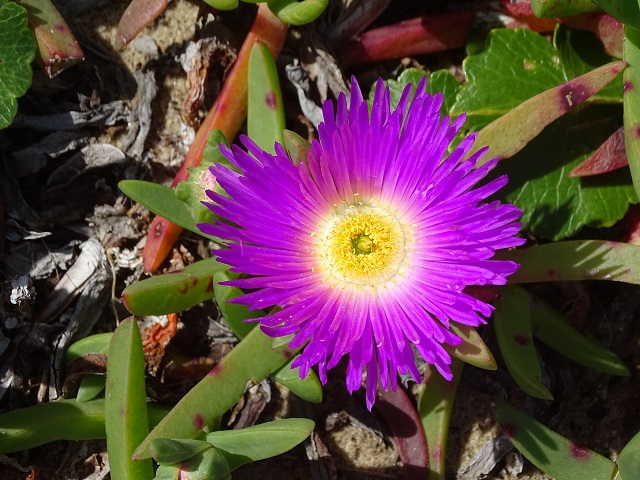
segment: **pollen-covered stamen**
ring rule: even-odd
[[[321,258],[321,265],[333,279],[349,284],[360,285],[379,286],[394,279],[406,262],[408,244],[410,231],[403,226],[396,217],[378,206],[358,204],[345,206],[335,213],[331,217],[322,227],[317,238],[318,251]]]

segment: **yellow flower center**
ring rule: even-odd
[[[407,253],[411,230],[401,223],[395,216],[379,206],[358,204],[345,206],[334,213],[328,221],[324,223],[317,238],[321,260],[321,265],[333,279],[343,283],[361,286],[379,286],[395,279],[398,274],[402,274],[403,268],[407,262]]]

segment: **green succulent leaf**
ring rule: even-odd
[[[238,430],[228,430],[212,432],[206,435],[206,440],[223,452],[232,470],[247,463],[272,457],[288,451],[306,439],[312,432],[315,426],[312,420],[304,418],[289,418],[253,426]]]
[[[84,375],[80,383],[76,397],[76,401],[80,402],[84,402],[92,400],[102,393],[105,388],[106,382],[106,375],[88,374]]]
[[[493,316],[497,340],[507,368],[520,388],[531,396],[549,400],[553,398],[548,389],[541,382],[541,370],[536,351],[533,343],[531,319],[528,299],[522,290],[511,286],[506,286],[501,289],[501,298],[495,302],[495,309]]]
[[[508,280],[512,283],[523,283],[555,281],[608,280],[636,284],[640,284],[640,246],[625,243],[596,240],[577,240],[551,243],[510,251],[497,252],[496,258],[515,261],[521,266]]]
[[[163,315],[182,311],[201,303],[214,298],[214,291],[213,278],[216,272],[222,272],[230,267],[219,262],[214,258],[210,258],[193,263],[186,267],[182,271],[154,276],[128,286],[122,293],[122,298],[126,307],[132,314],[141,316],[152,315]]]
[[[467,363],[480,368],[491,370],[496,370],[497,366],[494,358],[491,352],[478,333],[475,328],[460,324],[450,323],[450,331],[463,340],[461,344],[454,347],[450,346],[444,346],[445,350],[451,355]]]
[[[190,439],[181,439],[159,438],[153,441],[150,446],[153,458],[158,464],[163,465],[171,464],[181,462],[190,458],[203,451],[213,447],[210,443],[202,440]]]
[[[25,94],[32,81],[31,62],[34,60],[37,46],[34,36],[28,26],[26,9],[14,2],[6,0],[0,0],[0,130],[8,127],[12,122],[17,112],[17,98]]]
[[[624,97],[624,132],[626,152],[630,170],[636,194],[640,197],[640,81],[640,30],[627,25],[624,29],[625,39],[623,47],[623,57],[630,64],[624,73],[625,90]]]
[[[135,317],[128,317],[116,329],[111,340],[108,356],[106,389],[105,394],[105,426],[111,478],[117,480],[153,478],[153,466],[151,460],[133,461],[131,457],[137,445],[147,436],[149,429],[146,400],[145,375],[145,364],[141,337]]]
[[[215,298],[218,306],[223,317],[236,336],[240,339],[244,338],[258,323],[252,322],[245,322],[245,320],[262,317],[266,314],[263,310],[248,310],[246,306],[241,304],[227,303],[232,299],[236,298],[245,294],[238,288],[220,284],[236,277],[227,271],[217,271],[213,277]]]
[[[285,127],[284,109],[281,90],[274,58],[267,46],[260,42],[256,42],[253,46],[249,60],[248,73],[248,96],[247,129],[249,137],[263,150],[272,154],[275,153],[274,143],[283,143],[283,131]]]
[[[622,450],[619,455],[617,462],[620,474],[620,480],[631,480],[637,476],[638,472],[640,472],[640,432],[636,434]]]
[[[582,447],[559,435],[520,411],[507,404],[501,402],[496,406],[495,415],[502,429],[514,445],[526,458],[543,471],[558,480],[613,479],[616,469],[616,465],[608,459],[592,451]]]
[[[586,367],[612,375],[629,376],[630,371],[618,356],[594,338],[585,336],[575,330],[564,316],[540,299],[533,299],[524,289],[522,293],[528,297],[533,328],[534,336],[547,345],[568,358]],[[520,288],[512,285],[513,290]]]
[[[329,0],[272,0],[267,3],[269,7],[283,22],[297,26],[306,24],[311,22],[320,16],[326,7]]]
[[[432,370],[430,375],[421,390],[418,399],[417,410],[427,439],[429,460],[429,480],[440,480],[445,478],[445,464],[450,418],[457,388],[465,363],[454,358],[450,366],[453,377],[452,381],[448,381]]]
[[[85,402],[81,402],[71,399],[45,403],[13,411],[0,415],[0,453],[8,453],[26,450],[51,442],[61,440],[76,441],[105,439],[105,399],[97,399]],[[148,404],[149,424],[154,427],[167,413],[166,408],[153,404]]]
[[[243,394],[248,381],[259,382],[280,368],[291,359],[295,352],[283,347],[276,349],[272,348],[273,339],[264,334],[259,328],[255,328],[228,354],[221,361],[209,374],[190,390],[139,446],[133,458],[148,458],[151,454],[150,444],[157,438],[190,438],[223,414],[235,404]]]
[[[319,378],[313,369],[309,370],[308,374],[304,379],[300,378],[299,367],[293,368],[291,366],[295,358],[287,364],[277,371],[273,378],[278,382],[286,387],[293,393],[304,400],[313,403],[318,403],[322,402],[323,396],[323,390]]]
[[[107,353],[111,339],[113,333],[110,332],[104,333],[87,336],[71,344],[65,353],[63,364],[68,365],[73,361],[88,353]]]
[[[118,185],[121,191],[130,198],[143,206],[153,213],[160,216],[173,223],[185,229],[215,241],[219,241],[219,239],[203,234],[198,228],[194,219],[185,203],[176,197],[174,190],[168,187],[150,182],[139,180],[122,180]]]

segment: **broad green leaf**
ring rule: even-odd
[[[163,465],[177,463],[190,458],[202,451],[213,447],[210,443],[206,441],[193,439],[181,439],[157,438],[151,444],[151,453],[154,459],[158,464]]]
[[[0,415],[0,453],[9,453],[26,450],[51,442],[61,440],[73,441],[105,439],[105,399],[92,400],[87,402],[81,402],[71,399],[45,403],[13,411]],[[149,422],[151,426],[156,425],[167,413],[167,408],[152,404],[148,404]]]
[[[264,310],[248,310],[245,305],[239,304],[227,303],[232,299],[245,294],[238,288],[219,284],[228,281],[235,277],[227,271],[217,271],[213,277],[215,298],[218,306],[223,317],[233,332],[239,339],[243,339],[257,324],[256,322],[244,322],[247,320],[265,316]]]
[[[156,471],[156,476],[155,474],[154,480],[180,480],[180,467],[176,465],[159,465]]]
[[[592,0],[596,5],[608,13],[622,22],[635,28],[640,29],[640,8],[638,2],[635,0]]]
[[[451,355],[467,363],[480,368],[491,370],[496,370],[497,366],[494,358],[491,352],[475,329],[472,327],[460,324],[450,323],[450,329],[456,336],[460,337],[463,341],[460,345],[454,347],[447,345],[444,346],[445,350]]]
[[[157,438],[189,438],[221,416],[237,402],[242,395],[248,382],[259,382],[277,370],[292,358],[295,352],[285,347],[272,349],[273,339],[264,334],[259,328],[255,328],[228,354],[221,361],[209,374],[187,393],[163,420],[147,437],[138,448],[133,457],[137,459],[150,458],[150,443]]]
[[[524,29],[494,29],[489,34],[488,47],[480,53],[469,56],[462,63],[468,81],[461,89],[452,110],[452,115],[467,114],[465,128],[472,131],[478,130],[499,117],[509,112],[526,100],[566,81],[558,53],[546,39],[537,33]]]
[[[534,299],[526,291],[515,286],[511,286],[512,289],[520,289],[528,299],[531,314],[534,336],[553,349],[570,359],[589,368],[613,375],[629,376],[630,372],[618,356],[595,339],[583,335],[576,330],[572,326],[564,316],[540,299]]]
[[[81,380],[76,397],[76,401],[81,402],[89,401],[95,399],[105,389],[106,381],[106,376],[93,374],[85,374]]]
[[[451,369],[453,376],[452,381],[448,381],[432,369],[426,384],[422,388],[419,394],[417,408],[426,437],[429,448],[429,473],[428,480],[445,480],[445,462],[450,418],[458,384],[465,364],[461,361],[452,358]]]
[[[180,466],[180,480],[231,480],[231,470],[226,457],[223,452],[216,448],[210,448],[200,452],[193,457],[183,462]]]
[[[283,22],[297,26],[306,24],[311,22],[320,16],[326,7],[329,0],[272,0],[267,3],[269,7]]]
[[[276,142],[282,144],[283,140],[282,136],[285,126],[284,109],[281,90],[274,58],[267,46],[260,42],[256,42],[253,46],[249,60],[248,75],[248,96],[247,129],[249,137],[263,150],[272,154],[275,152],[274,146]]]
[[[640,197],[640,31],[630,26],[624,26],[625,39],[623,49],[623,57],[630,64],[624,74],[624,131],[626,152],[630,170],[636,194]]]
[[[537,17],[548,18],[554,18],[572,16],[590,12],[598,11],[599,9],[593,2],[592,0],[531,0],[531,7],[533,12]]]
[[[133,461],[131,457],[137,445],[147,436],[149,429],[146,401],[145,374],[145,367],[141,336],[135,318],[129,316],[116,329],[111,340],[108,356],[106,389],[105,394],[105,426],[111,478],[115,480],[144,479],[153,477],[153,466],[151,460]]]
[[[622,450],[619,455],[617,460],[620,476],[620,480],[632,480],[638,476],[638,472],[640,472],[640,431],[629,442]]]
[[[553,398],[550,392],[541,382],[541,369],[533,342],[530,312],[528,299],[522,290],[510,286],[501,287],[501,298],[495,302],[495,309],[493,317],[496,335],[503,358],[510,373],[520,388],[531,396],[549,400]]]
[[[239,4],[239,0],[203,0],[208,4],[214,8],[220,10],[226,11],[227,10],[233,10],[237,8]]]
[[[195,221],[185,203],[177,198],[173,189],[162,185],[140,180],[121,180],[118,185],[121,191],[133,200],[146,208],[153,213],[160,216],[173,223],[185,229],[215,241],[220,240],[202,233],[198,228]]]
[[[628,171],[624,169],[588,178],[569,178],[570,171],[587,158],[620,127],[620,108],[613,105],[602,105],[584,107],[561,118],[548,127],[515,156],[499,163],[492,175],[508,174],[509,182],[499,193],[500,198],[523,209],[522,221],[525,228],[542,238],[558,240],[575,235],[584,226],[601,228],[611,226],[623,217],[630,203],[637,203],[638,198],[633,188]]]
[[[520,411],[507,404],[501,402],[496,406],[495,415],[502,429],[514,445],[526,458],[543,471],[558,480],[613,480],[617,468],[613,462],[597,453],[580,446],[559,435]]]
[[[287,364],[277,371],[274,377],[275,380],[286,387],[293,393],[304,400],[313,403],[318,403],[322,402],[323,396],[323,389],[318,377],[314,370],[310,369],[307,375],[304,379],[300,378],[299,367],[293,368],[291,366],[295,358]]]
[[[306,439],[312,432],[315,426],[312,420],[304,418],[289,418],[253,426],[238,430],[215,431],[206,435],[207,441],[222,451],[233,470],[247,463],[272,457],[288,451]]]
[[[412,84],[412,97],[419,82],[427,75],[428,79],[426,90],[429,94],[434,95],[441,92],[443,96],[443,104],[441,110],[443,116],[448,115],[456,99],[456,96],[461,87],[459,83],[451,73],[445,70],[439,70],[430,74],[423,70],[415,68],[410,68],[403,71],[396,80],[391,79],[386,82],[390,92],[390,102],[392,109],[395,109],[405,88],[408,84]],[[375,83],[370,90],[369,98],[373,99],[375,88]]]
[[[599,67],[612,61],[612,57],[605,52],[602,42],[591,32],[571,29],[559,23],[554,33],[553,43],[558,52],[563,70],[565,79],[570,80],[576,77],[586,74]],[[607,85],[589,98],[591,102],[598,102],[621,103],[623,99],[623,76],[619,75]]]
[[[88,353],[106,353],[108,350],[110,341],[112,336],[111,332],[107,333],[104,333],[87,336],[71,344],[64,355],[64,365],[68,365],[73,361]]]
[[[640,284],[640,246],[625,243],[597,240],[577,240],[552,243],[510,251],[502,251],[497,253],[496,258],[512,260],[521,265],[514,274],[509,277],[510,283],[527,283],[534,282],[557,281],[606,280],[636,284]]]
[[[128,286],[122,293],[122,298],[126,307],[132,314],[141,316],[150,315],[162,315],[182,311],[214,297],[213,277],[215,273],[228,269],[229,266],[218,262],[214,257],[193,263],[181,271],[154,276]]]
[[[31,84],[32,76],[31,63],[35,57],[37,45],[33,34],[27,24],[27,14],[25,9],[14,2],[6,0],[0,0],[0,129],[4,129],[12,123],[17,111],[17,98],[25,94]]]

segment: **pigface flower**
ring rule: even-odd
[[[246,136],[241,139],[249,154],[236,146],[223,152],[241,173],[217,165],[211,169],[229,198],[209,191],[212,212],[227,220],[216,225],[200,225],[201,231],[228,240],[228,248],[216,251],[220,261],[249,276],[228,283],[251,292],[234,300],[255,310],[279,305],[280,311],[258,319],[265,334],[276,337],[294,334],[290,348],[304,347],[295,362],[303,378],[317,364],[321,382],[326,382],[326,372],[348,353],[347,386],[350,393],[360,388],[365,370],[367,407],[373,406],[378,380],[384,389],[396,387],[397,372],[420,380],[412,346],[447,379],[451,379],[450,358],[442,344],[459,345],[461,340],[449,330],[450,321],[477,327],[493,312],[491,306],[463,292],[467,285],[503,285],[519,265],[509,261],[491,260],[496,250],[521,245],[525,240],[518,238],[520,209],[497,201],[482,202],[508,182],[504,176],[481,186],[475,186],[496,165],[496,159],[474,169],[486,148],[463,160],[473,143],[476,135],[467,136],[449,155],[447,149],[464,122],[464,115],[455,120],[441,117],[442,95],[429,96],[422,80],[410,104],[410,86],[405,89],[397,108],[391,112],[389,91],[379,80],[370,112],[354,79],[348,107],[344,94],[338,99],[336,112],[331,101],[323,105],[324,120],[319,127],[319,140],[314,140],[306,161],[295,167],[280,144],[274,156],[263,151]]]

